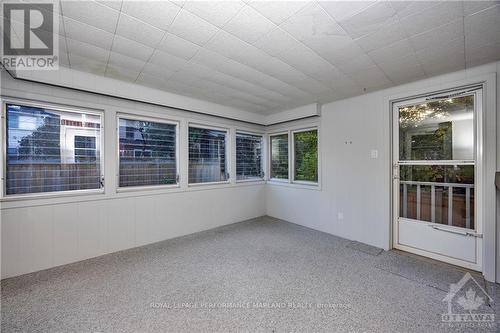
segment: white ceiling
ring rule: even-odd
[[[328,1],[125,1],[61,1],[60,48],[61,64],[74,69],[93,73],[263,114],[270,114],[286,109],[315,102],[323,103],[489,62],[500,59],[500,1],[448,2]]]

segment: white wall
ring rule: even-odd
[[[227,128],[232,134],[238,129],[263,132],[264,128],[260,126],[134,102],[13,79],[3,73],[1,85],[2,96],[7,96],[82,107],[89,107],[104,110],[105,144],[105,194],[98,194],[0,202],[1,216],[1,277],[5,278],[73,262],[108,253],[167,239],[265,215],[265,182],[245,183],[234,183],[235,173],[231,175],[232,183],[221,185],[206,185],[191,187],[187,186],[187,122],[207,123]],[[180,155],[181,186],[177,189],[115,192],[117,164],[116,157],[116,112],[139,114],[177,120],[181,122]],[[231,173],[234,169],[234,157],[230,162]]]
[[[320,149],[322,183],[320,190],[269,184],[267,186],[267,211],[268,215],[336,235],[386,249],[390,249],[391,203],[390,189],[391,157],[391,129],[389,100],[393,97],[410,96],[463,84],[464,80],[481,80],[486,75],[496,72],[497,82],[500,77],[500,62],[437,77],[323,105],[319,122],[321,151]],[[488,249],[487,260],[493,260],[493,264],[486,267],[490,278],[495,275],[495,247]],[[493,165],[500,166],[500,137],[496,137],[496,156],[486,156]],[[500,245],[497,249],[497,275],[500,279]],[[495,243],[495,234],[490,235],[486,229],[485,239],[489,240],[488,244]],[[497,109],[500,110],[500,85],[496,86]],[[488,131],[494,132],[495,122],[487,121]],[[270,127],[268,131],[276,131],[290,124]],[[378,150],[378,158],[374,159],[370,157],[372,149]],[[497,133],[500,133],[500,117],[497,118]],[[500,239],[500,226],[497,230],[497,238]],[[488,108],[495,108],[495,100]],[[494,207],[495,203],[491,200],[489,206]],[[307,126],[307,121],[297,123]],[[339,213],[343,214],[344,219],[339,219]],[[489,219],[495,219],[493,214]]]

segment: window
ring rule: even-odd
[[[289,165],[288,156],[288,134],[281,134],[277,135],[270,136],[270,148],[271,152],[270,154],[271,158],[270,163],[270,179],[288,179],[288,163]]]
[[[102,116],[96,113],[62,110],[55,108],[46,108],[40,105],[34,106],[30,105],[6,103],[6,144],[7,148],[5,172],[6,170],[5,194],[9,195],[99,189],[103,187],[102,176],[103,172],[101,154],[102,141],[101,130]]]
[[[249,180],[262,179],[264,175],[262,168],[262,144],[263,140],[262,136],[240,133],[236,133],[236,166],[237,180]]]
[[[317,135],[318,131],[315,129],[313,130],[309,130],[293,132],[294,146],[294,181],[318,182],[318,139]]]
[[[96,137],[92,136],[74,136],[74,144],[75,150],[74,148],[75,163],[80,163],[95,162],[96,158]]]
[[[119,117],[119,187],[170,185],[177,185],[177,124],[172,122],[152,121],[145,119],[132,119]]]
[[[189,126],[189,184],[197,183],[218,182],[227,181],[229,177],[227,169],[226,154],[226,141],[227,131],[195,127]]]

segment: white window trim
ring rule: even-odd
[[[2,136],[2,147],[0,175],[1,182],[0,201],[10,201],[34,199],[40,199],[87,195],[105,194],[105,152],[105,114],[103,110],[70,106],[52,103],[42,102],[26,99],[19,98],[1,97]],[[102,186],[98,189],[91,189],[45,192],[7,195],[6,193],[7,143],[8,128],[7,123],[7,104],[16,104],[24,106],[29,106],[50,109],[57,111],[70,112],[84,114],[92,114],[100,117],[100,177]]]
[[[257,136],[261,138],[261,168],[263,175],[262,177],[256,177],[252,179],[247,179],[237,180],[237,159],[235,162],[235,182],[238,183],[261,182],[265,182],[266,176],[266,172],[265,163],[266,159],[265,148],[266,145],[265,140],[265,135],[262,133],[254,132],[243,130],[236,129],[235,134],[235,146],[233,152],[236,160],[237,152],[236,138],[238,134],[246,135],[250,135]]]
[[[180,122],[178,121],[157,117],[145,116],[136,114],[124,113],[117,113],[116,116],[116,178],[116,192],[122,192],[143,191],[150,190],[171,189],[180,187],[180,136]],[[176,145],[175,149],[176,153],[176,178],[177,180],[175,184],[161,185],[146,185],[130,186],[120,187],[120,138],[119,127],[120,119],[130,120],[147,121],[175,125],[176,131]]]
[[[231,146],[230,133],[230,129],[225,127],[220,127],[216,125],[201,124],[196,122],[188,122],[187,125],[186,137],[187,153],[186,170],[187,184],[188,188],[191,187],[209,186],[218,185],[231,184],[232,174],[231,161],[232,155],[231,157],[229,153],[232,151]],[[192,183],[189,182],[189,128],[197,128],[211,130],[221,131],[225,132],[225,153],[226,173],[228,176],[227,180],[223,181],[208,182]]]
[[[282,131],[280,132],[274,132],[269,134],[268,137],[269,154],[268,163],[268,174],[269,176],[268,181],[270,182],[274,182],[282,184],[286,183],[290,183],[290,131]],[[287,145],[288,150],[287,154],[288,160],[288,166],[287,173],[288,171],[288,176],[286,179],[282,178],[275,178],[271,177],[272,173],[271,166],[272,168],[272,161],[271,163],[272,155],[272,137],[276,136],[285,135],[286,133],[288,141],[288,147]]]
[[[313,126],[315,127],[310,127],[292,130],[290,131],[290,135],[289,140],[291,140],[291,145],[289,150],[290,160],[289,165],[290,163],[290,175],[291,183],[294,184],[308,186],[313,186],[318,187],[321,181],[320,156],[321,149],[320,148],[320,133],[319,126]],[[315,130],[317,131],[317,144],[318,156],[317,167],[318,179],[316,182],[308,181],[295,180],[295,145],[294,134],[304,132],[311,131]]]

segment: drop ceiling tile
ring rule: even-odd
[[[153,64],[164,67],[169,70],[176,71],[183,69],[188,63],[188,61],[182,58],[177,57],[164,52],[159,50],[155,50],[152,56],[149,61]]]
[[[386,47],[374,50],[368,53],[368,56],[376,63],[381,63],[391,61],[396,61],[414,53],[414,51],[408,39],[405,39],[394,43]]]
[[[377,64],[378,66],[386,75],[393,83],[398,84],[414,81],[424,78],[426,75],[415,54],[410,54],[403,58],[393,61],[384,62]]]
[[[170,2],[171,2],[178,6],[182,8],[185,4],[188,1],[186,0],[170,0]]]
[[[223,66],[225,62],[226,62],[230,59],[228,58],[215,52],[203,48],[190,59],[190,62],[200,64],[211,67],[217,70]]]
[[[421,12],[408,16],[400,21],[408,36],[413,36],[426,31],[430,30],[435,27],[463,18],[463,2],[447,1],[446,2],[442,2],[435,6],[428,8]]]
[[[358,45],[365,51],[368,52],[391,44],[406,38],[404,30],[399,21],[391,22],[382,26],[377,30],[372,33],[366,35],[359,38],[355,40]]]
[[[393,83],[398,85],[423,79],[427,77],[421,65],[417,64],[410,67],[406,67],[402,70],[398,70],[390,69],[384,72],[385,74]]]
[[[375,1],[320,1],[320,5],[338,22],[349,18],[362,11],[368,7],[375,3]]]
[[[465,36],[465,47],[467,52],[472,51],[476,48],[480,48],[484,45],[494,44],[495,43],[500,42],[500,27],[493,27],[490,29],[485,31],[479,32],[472,32],[466,35]]]
[[[201,49],[198,45],[172,34],[167,33],[157,47],[159,49],[166,52],[179,57],[186,59],[190,59]]]
[[[365,54],[362,54],[350,60],[345,62],[338,65],[338,69],[344,73],[348,74],[347,75],[367,69],[369,69],[375,66],[375,64],[371,58]]]
[[[499,42],[482,46],[482,47],[469,50],[466,53],[466,63],[467,67],[476,66],[495,61],[498,61],[500,58],[500,40]]]
[[[126,67],[122,67],[112,64],[108,64],[107,68],[106,69],[105,76],[111,78],[123,81],[131,82],[135,82],[135,81],[140,73],[140,71],[130,69],[130,68]]]
[[[483,33],[487,33],[493,31],[500,31],[500,5],[492,7],[464,18],[465,32],[466,35],[476,34]]]
[[[397,21],[396,12],[391,6],[389,2],[378,2],[364,9],[356,15],[346,19],[340,20],[339,23],[347,32],[352,38],[357,38],[379,29],[388,23]]]
[[[465,55],[463,51],[454,53],[444,56],[436,56],[423,59],[424,60],[418,59],[422,65],[424,70],[428,76],[433,76],[449,72],[465,69]]]
[[[324,84],[318,81],[306,76],[302,76],[304,77],[300,80],[297,80],[290,83],[293,84],[293,85],[313,95],[314,96],[316,96],[324,94],[328,92],[332,92],[332,90]]]
[[[344,30],[332,19],[318,3],[314,2],[309,4],[293,15],[286,21],[279,26],[288,32],[297,39],[301,41],[310,40],[324,40],[323,37],[340,36],[345,36],[346,34]]]
[[[219,29],[215,26],[210,23],[187,11],[188,10],[181,9],[181,10],[170,27],[169,32],[199,45],[205,44],[208,40],[214,36]]]
[[[336,78],[339,74],[333,65],[322,58],[313,51],[302,45],[298,45],[288,51],[279,55],[278,58],[302,72],[319,81],[329,81]]]
[[[410,41],[413,47],[416,51],[431,47],[439,47],[443,41],[447,41],[456,39],[464,36],[463,20],[459,19],[449,23],[426,32],[421,34],[416,35],[410,38]]]
[[[168,80],[175,72],[175,71],[167,69],[166,67],[153,64],[154,63],[147,62],[149,63],[146,63],[142,70],[142,74],[146,76],[153,76],[159,78],[163,80]]]
[[[232,58],[243,52],[251,46],[251,45],[247,43],[227,32],[221,30],[205,45],[205,49],[218,53],[228,58]]]
[[[210,78],[215,75],[219,73],[218,72],[206,66],[198,64],[190,63],[189,63],[182,69],[181,73],[187,73],[191,75],[193,75],[199,78]]]
[[[278,25],[283,22],[308,4],[311,1],[260,1],[250,1],[249,5],[273,22]]]
[[[72,39],[84,42],[93,45],[97,46],[104,49],[110,49],[113,41],[113,34],[111,33],[66,17],[65,16],[64,21],[66,36]]]
[[[279,27],[276,28],[267,33],[254,43],[253,45],[258,48],[262,50],[270,55],[275,56],[281,53],[286,52],[300,43],[285,31]]]
[[[94,1],[61,1],[62,13],[65,16],[73,19],[93,26],[114,34],[119,15],[119,12],[115,10]]]
[[[465,16],[473,14],[478,12],[496,5],[500,4],[500,1],[464,1],[464,14]]]
[[[61,66],[70,68],[69,55],[67,52],[61,52],[60,50],[59,55],[59,65]]]
[[[352,78],[356,84],[364,89],[370,90],[381,89],[388,87],[392,85],[391,81],[387,78],[385,74],[378,67],[374,66],[374,67],[355,73],[351,75]]]
[[[340,64],[351,60],[355,58],[364,53],[364,52],[358,45],[355,41],[348,36],[332,36],[327,39],[333,42],[325,43],[321,39],[315,40],[310,40],[304,41],[304,45],[305,44],[316,52],[322,57],[328,61],[336,66]]]
[[[92,60],[101,63],[106,64],[109,56],[109,51],[89,44],[67,38],[66,39],[66,43],[68,48],[68,52],[70,55],[75,54],[82,57],[87,57]]]
[[[129,57],[119,53],[113,52],[111,52],[109,58],[108,62],[108,66],[115,66],[117,67],[129,69],[130,71],[139,72],[141,71],[145,64],[145,61],[141,61],[134,58]]]
[[[270,67],[270,64],[276,59],[261,50],[249,44],[248,47],[246,47],[239,53],[232,57],[233,59],[239,62],[260,70],[259,68],[264,69],[264,70]]]
[[[183,8],[207,21],[216,26],[221,27],[225,24],[238,13],[245,4],[244,2],[240,1],[188,1]]]
[[[248,43],[252,43],[277,26],[250,6],[246,6],[241,10],[222,28],[226,31],[234,35]]]
[[[459,54],[463,55],[465,51],[464,46],[464,38],[459,38],[454,40],[443,43],[438,47],[430,48],[423,49],[416,52],[417,57],[420,62],[425,63],[432,62],[436,59],[442,59],[448,57],[452,58]]]
[[[122,6],[122,0],[111,0],[105,1],[107,0],[101,1],[98,0],[97,2],[104,5],[116,10],[121,10]]]
[[[135,41],[148,46],[152,47],[156,47],[163,37],[165,32],[159,29],[147,24],[128,15],[122,13],[120,16],[116,32],[116,34]]]
[[[403,18],[411,15],[419,13],[425,10],[434,6],[438,5],[440,3],[437,1],[391,1],[391,5],[396,11],[399,18]]]
[[[136,82],[145,86],[151,87],[151,88],[160,90],[165,89],[165,87],[167,80],[151,75],[147,74],[143,72],[138,76]]]
[[[118,35],[115,35],[112,48],[112,51],[124,55],[140,60],[144,62],[148,60],[154,52],[153,48],[147,46],[129,39],[122,37]]]
[[[58,44],[59,52],[66,53],[68,53],[68,50],[66,44],[66,37],[64,36],[60,36],[59,34],[58,39],[59,39]]]
[[[92,59],[86,56],[81,56],[73,53],[68,54],[70,64],[72,69],[78,70],[95,74],[100,75],[104,75],[106,67],[106,62],[92,60]]]
[[[180,10],[180,7],[169,1],[134,1],[127,0],[123,1],[122,12],[162,30],[167,30]]]

